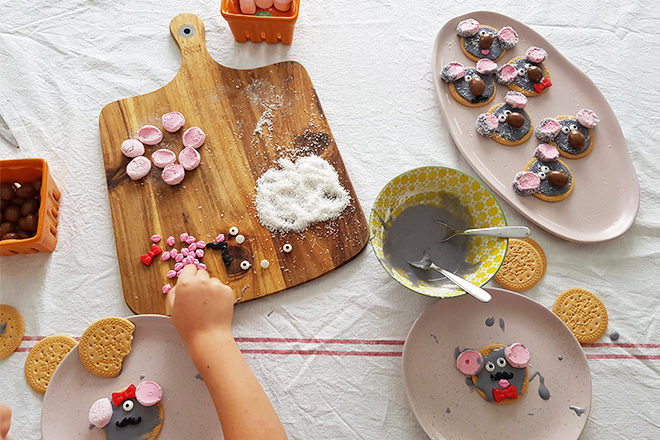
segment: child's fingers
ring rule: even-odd
[[[197,270],[196,266],[192,264],[187,264],[189,265],[184,266],[178,278],[178,283],[186,281],[190,281],[194,278],[197,271]]]
[[[205,270],[197,270],[196,274],[195,275],[195,279],[199,279],[206,280],[210,278],[210,277],[207,271]]]
[[[168,314],[171,314],[173,310],[174,307],[176,286],[168,292],[166,299],[166,309]]]
[[[8,434],[10,428],[11,422],[11,412],[10,408],[3,404],[0,404],[0,438],[5,438]]]

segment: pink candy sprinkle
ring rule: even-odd
[[[165,284],[164,286],[163,284],[162,290],[163,294],[168,294],[172,288],[173,287],[169,284]]]
[[[190,245],[191,244],[195,242],[196,242],[196,238],[194,236],[190,236],[185,240],[186,242],[186,243]]]
[[[216,237],[215,241],[219,243],[225,241],[225,236],[224,234],[220,234]]]
[[[178,252],[179,251],[175,248],[170,251],[170,256],[173,258],[177,256]]]
[[[197,244],[198,243],[194,242],[190,244],[188,248],[189,251],[194,252],[197,248]]]
[[[202,258],[204,255],[204,251],[201,249],[197,249],[195,252],[195,254],[198,256],[196,257]]]
[[[196,258],[194,259],[192,264],[196,265],[200,264],[200,261]]]
[[[180,253],[176,255],[175,260],[177,262],[182,262],[184,258],[184,255]]]
[[[206,247],[206,243],[203,241],[199,241],[196,243],[197,245],[198,250],[199,248],[204,249]]]
[[[157,243],[161,241],[161,236],[157,234],[153,235],[151,237],[152,242]]]
[[[172,236],[171,236],[167,238],[166,243],[170,246],[174,246],[175,242],[175,238]]]
[[[207,266],[205,264],[201,263],[197,266],[199,270],[206,270],[207,268]]]
[[[164,251],[161,256],[161,259],[164,261],[166,261],[170,259],[171,255],[169,251]]]
[[[194,264],[194,258],[193,256],[189,256],[184,259],[184,263],[185,265]]]
[[[170,279],[175,277],[176,275],[177,277],[177,272],[173,270],[169,270],[167,274],[167,278],[171,278]]]
[[[174,269],[175,271],[179,271],[179,270],[183,269],[183,263],[179,262],[174,265]]]
[[[180,236],[180,241],[183,242],[184,242],[188,239],[189,235],[186,233],[182,233]]]
[[[181,254],[185,257],[187,257],[189,254],[189,250],[186,248],[182,248],[181,250]]]

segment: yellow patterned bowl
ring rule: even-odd
[[[474,229],[507,225],[503,211],[497,201],[488,189],[474,178],[454,169],[430,166],[410,170],[392,179],[379,194],[372,208],[370,218],[370,241],[376,256],[387,273],[404,286],[420,294],[433,297],[451,297],[463,295],[464,291],[447,282],[419,282],[411,280],[406,273],[391,266],[383,252],[384,236],[383,222],[389,223],[399,215],[403,210],[412,206],[423,204],[441,207],[457,215],[466,210],[470,213]],[[477,285],[482,286],[489,282],[499,269],[507,250],[508,240],[491,237],[472,237],[470,241],[467,258],[468,263],[473,263],[475,272],[463,275],[465,279]],[[443,201],[459,199],[460,207],[443,206]]]

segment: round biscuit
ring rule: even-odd
[[[41,394],[45,393],[53,374],[58,366],[64,358],[76,345],[77,341],[71,337],[62,335],[54,335],[45,338],[35,344],[30,351],[26,359],[24,371],[26,380],[28,384],[32,389]]]
[[[564,291],[557,297],[553,306],[553,311],[566,325],[571,331],[580,343],[593,343],[602,337],[606,332],[608,325],[608,315],[604,304],[596,295],[585,289],[573,288]]]
[[[4,359],[10,356],[18,348],[22,341],[24,334],[24,323],[22,317],[16,308],[5,304],[0,304],[0,326],[2,326],[2,331],[0,335],[0,359]]]
[[[536,250],[535,246],[528,242],[520,239],[509,239],[507,252],[500,268],[494,278],[504,288],[515,291],[522,291],[527,290],[538,284],[545,274],[547,266],[547,262],[544,254],[540,253]]]
[[[116,377],[121,371],[123,359],[130,353],[135,326],[129,321],[123,318],[115,317],[101,318],[89,326],[82,335],[79,347],[79,353],[82,364],[91,373],[100,377]]]

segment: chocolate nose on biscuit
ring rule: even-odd
[[[535,66],[529,66],[527,69],[527,74],[529,79],[534,82],[538,82],[542,80],[543,76],[543,72],[539,67]]]
[[[481,50],[482,49],[489,49],[492,44],[494,40],[494,35],[492,34],[487,34],[485,35],[481,35],[480,38],[479,42]]]
[[[585,143],[585,139],[583,134],[576,130],[572,130],[569,134],[568,139],[569,145],[574,149],[578,150],[583,148]]]
[[[561,188],[566,187],[569,183],[569,178],[567,174],[563,172],[559,171],[552,171],[548,174],[548,178],[551,184],[557,187]]]
[[[483,94],[485,90],[485,84],[483,80],[479,77],[474,77],[476,78],[472,78],[469,82],[469,86],[471,94],[475,96],[479,96]]]
[[[515,112],[511,112],[507,117],[507,122],[510,126],[514,128],[518,128],[522,127],[525,122],[525,120],[521,113]]]

